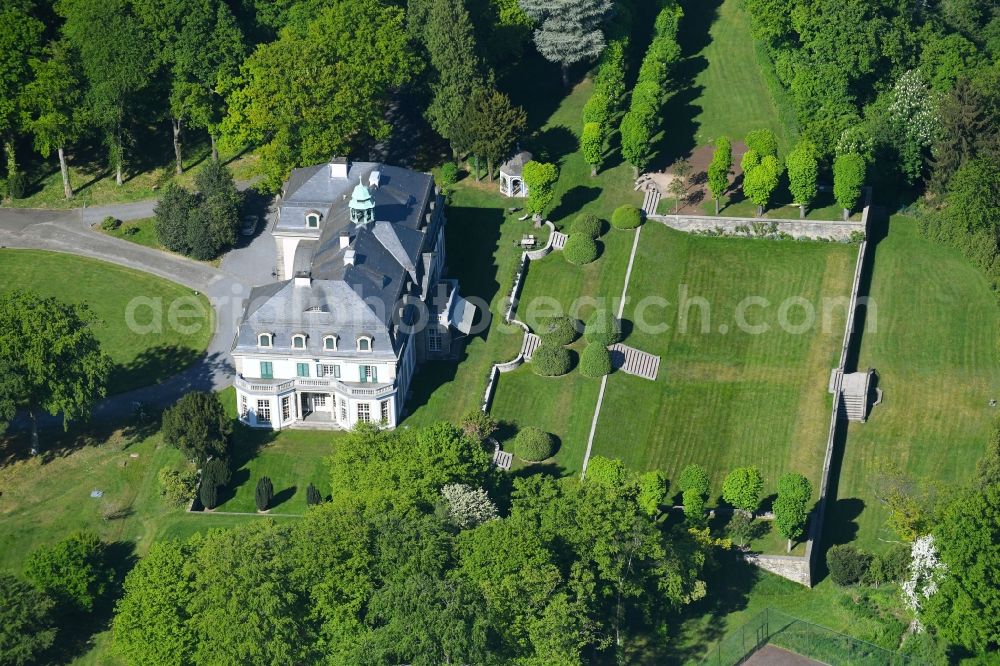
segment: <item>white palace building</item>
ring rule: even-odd
[[[272,232],[278,246],[278,282],[254,288],[245,306],[232,349],[237,376],[235,383],[237,407],[241,421],[251,426],[278,430],[289,427],[349,428],[359,422],[371,422],[394,428],[403,414],[406,398],[416,366],[426,360],[453,358],[474,324],[475,308],[459,296],[457,281],[442,278],[445,264],[444,203],[429,174],[381,164],[335,159],[328,163],[294,170],[284,186]]]

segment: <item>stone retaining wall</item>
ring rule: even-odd
[[[746,561],[760,568],[808,587],[812,586],[812,577],[809,557],[798,556],[751,554],[747,553],[744,557]]]
[[[675,229],[687,232],[709,232],[734,236],[763,237],[787,234],[797,239],[824,239],[836,241],[857,240],[858,232],[864,233],[866,228],[865,214],[860,221],[780,220],[764,218],[743,218],[688,215],[657,215],[648,215],[648,219],[656,221]]]

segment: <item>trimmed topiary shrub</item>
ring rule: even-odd
[[[535,351],[531,359],[531,363],[536,374],[543,376],[558,376],[563,375],[570,371],[572,364],[572,358],[569,350],[563,347],[550,344],[542,344]]]
[[[447,190],[457,181],[458,175],[458,166],[453,162],[449,161],[442,165],[439,176],[439,184],[443,189]]]
[[[580,330],[578,321],[568,316],[552,316],[544,319],[540,322],[538,333],[545,345],[563,346],[570,344],[579,337]]]
[[[621,329],[620,322],[609,310],[601,310],[596,310],[587,322],[585,329],[585,336],[589,343],[606,347],[621,340]]]
[[[255,502],[258,511],[265,511],[269,509],[274,495],[272,483],[268,476],[264,476],[259,479],[255,492]]]
[[[574,234],[569,237],[563,249],[564,258],[570,263],[577,265],[581,265],[589,263],[598,258],[599,250],[596,241],[589,236],[580,234]]]
[[[612,365],[610,353],[607,348],[598,344],[590,344],[583,351],[580,358],[580,371],[584,376],[592,378],[599,378],[610,373],[612,369]]]
[[[570,233],[576,235],[583,235],[595,239],[601,236],[603,231],[603,222],[593,214],[585,213],[577,216],[571,226]]]
[[[555,453],[555,442],[552,435],[536,427],[526,427],[518,432],[513,441],[513,452],[521,459],[527,462],[536,462],[548,459]]]
[[[100,222],[100,229],[108,232],[116,230],[122,225],[122,221],[112,216],[107,216]]]
[[[629,230],[638,228],[642,222],[642,212],[637,208],[630,205],[623,205],[614,211],[611,220],[612,227],[622,230]]]

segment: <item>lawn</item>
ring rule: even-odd
[[[915,220],[897,215],[891,219],[887,237],[875,246],[871,303],[859,355],[858,368],[876,368],[885,400],[873,408],[868,422],[849,425],[836,501],[828,515],[827,526],[833,544],[856,538],[860,545],[877,551],[899,538],[885,526],[886,512],[873,496],[873,472],[883,462],[893,463],[915,478],[948,484],[968,482],[984,449],[991,427],[999,412],[988,401],[1000,397],[1000,362],[996,340],[1000,316],[996,298],[982,274],[957,251],[919,236]]]
[[[660,141],[660,154],[653,168],[663,168],[677,158],[724,135],[740,140],[751,130],[768,128],[777,136],[782,154],[786,153],[793,141],[795,130],[779,120],[779,111],[758,60],[749,28],[749,20],[741,5],[741,0],[712,0],[705,2],[682,0],[684,16],[680,26],[679,38],[684,58],[678,66],[673,77],[677,89],[667,102],[663,115],[667,125]]]
[[[779,475],[790,470],[805,474],[818,490],[829,419],[830,399],[826,391],[831,368],[837,364],[857,249],[856,245],[813,242],[753,240],[692,236],[652,223],[644,226],[631,278],[623,325],[627,344],[662,357],[656,382],[618,373],[610,375],[592,453],[620,458],[633,469],[662,469],[674,481],[687,463],[704,464],[712,478],[713,500],[720,491],[724,475],[735,466],[757,464],[765,478],[765,495],[774,492]],[[812,308],[816,319],[807,326],[806,311]]]
[[[115,230],[103,230],[99,224],[93,229],[111,236],[158,250],[165,250],[159,241],[155,228],[155,217],[150,217],[124,222]]]
[[[118,393],[161,381],[175,374],[198,358],[205,351],[214,329],[214,312],[204,295],[195,296],[189,289],[146,273],[75,255],[43,251],[2,249],[0,253],[0,281],[3,290],[22,289],[76,303],[86,303],[100,321],[94,327],[95,334],[115,364],[110,381],[109,393]],[[169,324],[172,306],[177,313],[191,314],[182,322],[196,330],[182,331]],[[130,303],[151,303],[160,308],[160,326],[156,325],[148,304],[130,311]],[[127,322],[132,314],[134,323],[142,327],[133,332]]]

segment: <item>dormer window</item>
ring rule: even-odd
[[[261,333],[258,337],[258,346],[262,348],[271,348],[273,345],[273,335],[269,333]]]
[[[310,212],[305,215],[306,225],[309,228],[318,228],[320,220],[320,213],[313,211]]]
[[[362,336],[357,339],[357,351],[368,352],[372,350],[372,343],[373,339],[369,336]]]
[[[295,334],[292,338],[292,347],[295,349],[304,349],[306,346],[306,336],[303,334]]]
[[[337,336],[333,335],[328,335],[323,338],[323,346],[324,350],[329,351],[337,351]]]

